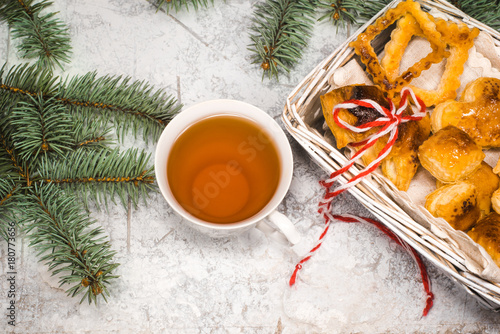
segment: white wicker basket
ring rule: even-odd
[[[424,225],[417,223],[418,219],[413,211],[394,199],[387,190],[392,186],[384,177],[376,176],[368,178],[349,190],[352,195],[356,198],[382,222],[402,239],[412,246],[423,256],[432,263],[443,270],[453,279],[481,302],[485,306],[496,311],[500,311],[500,287],[476,275],[468,270],[460,259],[450,248],[445,241],[434,235]],[[363,26],[328,57],[321,62],[292,92],[289,96],[282,116],[285,126],[290,133],[304,148],[319,166],[329,173],[339,169],[347,160],[341,152],[331,145],[323,129],[324,120],[319,97],[331,89],[328,80],[334,71],[345,64],[355,56],[353,49],[348,45],[353,40],[378,18],[382,16],[387,9],[395,7],[401,0],[395,0]],[[424,10],[434,9],[442,12],[490,34],[493,38],[496,45],[500,47],[500,34],[493,29],[472,18],[445,1],[438,0],[434,1],[420,0],[420,4]],[[374,50],[381,50],[389,38],[389,34],[380,34],[373,42]],[[341,182],[346,182],[360,171],[355,167],[351,168],[352,173],[345,175]]]

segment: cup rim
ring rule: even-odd
[[[234,230],[254,225],[275,210],[287,193],[291,183],[293,172],[293,156],[290,144],[284,132],[277,122],[268,114],[258,107],[242,101],[226,99],[216,99],[197,103],[183,110],[168,123],[158,140],[155,152],[155,171],[157,183],[161,193],[169,205],[178,215],[196,225],[218,230]],[[166,166],[172,145],[188,126],[208,117],[225,114],[249,118],[264,128],[276,144],[281,163],[281,174],[278,186],[271,200],[256,214],[243,220],[231,223],[215,223],[202,220],[191,214],[180,205],[173,195],[168,185]]]

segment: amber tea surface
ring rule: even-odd
[[[167,164],[167,176],[170,188],[174,196],[181,206],[194,216],[207,222],[220,223],[231,223],[241,221],[258,213],[272,198],[278,186],[281,168],[279,154],[271,137],[254,122],[244,117],[227,115],[218,115],[206,118],[188,127],[175,141],[170,153]]]

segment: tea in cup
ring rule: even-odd
[[[157,181],[162,194],[173,209],[197,228],[214,236],[223,236],[255,226],[281,241],[298,242],[299,236],[292,223],[284,216],[275,210],[287,192],[291,181],[293,166],[291,148],[285,135],[277,123],[263,111],[247,103],[231,100],[214,100],[195,105],[183,111],[169,123],[160,137],[156,151],[155,166]],[[276,228],[270,227],[264,220],[270,221]]]

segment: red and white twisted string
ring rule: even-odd
[[[421,120],[426,114],[426,107],[422,100],[417,97],[410,88],[405,87],[401,92],[401,101],[398,109],[389,99],[390,110],[371,100],[366,99],[360,100],[350,100],[335,106],[333,110],[333,118],[337,125],[345,129],[358,133],[365,132],[375,127],[381,127],[379,131],[369,136],[363,141],[350,144],[356,147],[361,147],[343,167],[332,173],[328,179],[320,182],[325,189],[325,194],[319,205],[318,213],[325,219],[325,227],[316,244],[297,264],[289,282],[291,287],[295,284],[298,271],[302,269],[302,264],[308,261],[321,246],[332,221],[351,222],[362,222],[374,224],[398,244],[402,246],[414,259],[419,267],[424,287],[427,294],[427,299],[423,314],[427,314],[433,303],[433,295],[430,289],[430,282],[424,264],[416,251],[384,225],[370,218],[362,218],[350,215],[331,215],[331,203],[336,196],[357,184],[377,168],[383,159],[388,156],[398,136],[398,126],[402,123]],[[346,183],[331,190],[331,188],[344,172],[348,171],[360,157],[381,138],[389,133],[388,141],[375,160],[353,177]],[[376,110],[381,116],[373,121],[357,126],[351,125],[340,119],[337,115],[341,109],[353,109],[361,106]],[[419,110],[408,116],[402,116],[409,104],[410,96]]]

